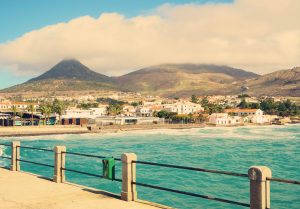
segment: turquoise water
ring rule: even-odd
[[[9,139],[1,139],[0,143],[12,140],[21,140],[23,145],[47,148],[52,149],[54,145],[65,145],[69,151],[116,157],[120,158],[121,154],[127,152],[133,152],[137,154],[139,160],[172,164],[245,173],[251,165],[264,165],[270,167],[275,177],[300,180],[300,126],[289,126],[244,127],[234,128],[211,128],[184,130],[167,130],[126,132],[114,134],[98,135],[69,135],[28,137]],[[166,168],[137,164],[137,181],[190,192],[233,200],[249,204],[249,182],[247,178]],[[224,208],[232,209],[244,207],[213,201],[137,186],[139,198],[160,203],[178,208]],[[272,209],[281,209],[285,208],[296,209],[300,208],[300,185],[295,185],[271,182],[271,203]],[[117,193],[121,192],[121,183],[67,172],[67,180],[73,182]],[[98,174],[102,174],[102,164],[101,159],[97,159],[67,155],[67,168]],[[53,164],[53,153],[33,150],[21,149],[21,155],[22,159]],[[25,163],[21,163],[21,169],[40,174],[47,177],[52,177],[53,172],[51,168],[38,166]],[[116,176],[121,179],[121,162],[116,163]],[[6,160],[0,159],[0,165],[8,165]],[[3,148],[6,154],[10,154],[8,149]]]

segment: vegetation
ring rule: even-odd
[[[32,113],[31,114],[31,124],[33,127],[34,123],[34,115],[33,117],[35,110],[35,108],[33,104],[30,104],[27,108],[28,112]]]
[[[59,123],[61,120],[61,115],[63,114],[67,107],[67,104],[65,102],[61,101],[60,101],[57,99],[55,99],[52,105],[52,111],[58,114],[59,116]]]
[[[85,109],[96,108],[97,108],[99,104],[97,103],[82,103],[78,105],[77,104],[77,108]]]
[[[207,97],[204,97],[201,101],[200,103],[203,108],[204,108],[204,112],[209,114],[221,112],[224,112],[224,107],[222,105],[215,103],[210,103]]]
[[[196,103],[196,105],[199,101],[197,97],[195,96],[197,95],[192,95],[191,97],[191,101],[192,103]]]
[[[44,104],[46,105],[42,105],[40,108],[40,110],[45,119],[44,120],[44,125],[48,124],[47,123],[48,120],[49,122],[50,113],[51,115],[52,110],[51,106],[48,104]]]
[[[121,114],[123,109],[122,105],[118,104],[110,104],[107,108],[108,115],[116,116],[117,115]]]
[[[288,99],[284,101],[279,101],[275,102],[273,98],[269,98],[262,100],[258,103],[256,103],[246,102],[244,98],[237,107],[241,108],[260,109],[264,111],[267,115],[268,114],[283,116],[295,116],[300,114],[300,106],[298,106],[294,103],[293,103]]]
[[[11,109],[13,113],[13,127],[15,123],[15,121],[16,115],[18,111],[17,107],[14,105],[13,105]]]
[[[123,101],[122,101],[109,98],[97,98],[97,100],[95,100],[99,103],[107,103],[111,105],[112,104],[116,104],[123,105],[127,103]]]

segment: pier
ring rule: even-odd
[[[12,171],[0,169],[0,199],[1,206],[7,204],[6,208],[10,208],[8,204],[14,204],[21,205],[20,207],[12,206],[11,208],[22,208],[21,206],[33,198],[33,203],[38,204],[40,199],[41,204],[45,204],[45,208],[57,208],[55,204],[64,204],[59,202],[71,202],[70,204],[76,204],[72,208],[80,208],[81,204],[87,205],[96,203],[101,205],[101,200],[105,202],[103,207],[108,209],[113,208],[169,208],[169,207],[139,200],[136,186],[147,187],[162,192],[168,192],[204,199],[208,201],[216,201],[226,204],[230,204],[253,209],[267,209],[271,208],[271,192],[270,188],[271,182],[277,182],[298,185],[300,185],[300,181],[280,178],[274,178],[271,169],[265,166],[251,166],[246,173],[240,173],[233,171],[227,171],[215,170],[177,165],[144,161],[140,161],[134,153],[123,153],[120,158],[117,158],[95,155],[88,153],[82,153],[67,151],[66,146],[56,146],[52,149],[39,147],[22,146],[19,141],[12,141],[11,144],[0,144],[9,148],[9,154],[1,155],[0,158],[10,161],[10,167],[7,167]],[[149,166],[165,167],[175,169],[198,172],[212,173],[216,175],[222,175],[231,176],[235,178],[242,178],[249,183],[249,189],[250,193],[249,202],[241,202],[238,200],[233,200],[185,191],[179,190],[175,187],[169,188],[158,185],[151,184],[137,180],[137,164],[141,164]],[[71,172],[87,176],[119,182],[123,185],[120,194],[114,194],[69,183],[66,178],[65,172]],[[88,158],[92,161],[96,159],[101,159],[103,164],[102,175],[85,171],[85,169],[74,169],[66,166],[66,154],[70,157],[74,156]],[[20,166],[20,162],[53,169],[53,177],[50,181],[43,178],[27,174],[22,171]],[[53,164],[46,162],[39,162],[39,158],[33,159],[24,159],[20,154],[20,149],[29,149],[33,151],[52,153],[54,157]],[[121,163],[122,173],[121,178],[115,177],[115,162]],[[34,205],[28,208],[44,208],[43,206]],[[64,203],[68,206],[57,207],[64,209],[69,208],[68,204]],[[105,206],[107,202],[111,202],[111,208],[109,205]],[[100,208],[92,206],[88,208]],[[100,199],[95,201],[96,196]],[[123,207],[118,207],[119,203]]]
[[[35,175],[22,172],[13,172],[3,168],[0,168],[0,209],[25,209],[29,208],[36,209],[81,209],[85,208],[92,209],[147,209],[157,209],[163,207],[155,206],[151,206],[150,203],[134,201],[128,202],[120,200],[119,196],[103,191],[85,187],[69,183],[59,184],[53,182]]]

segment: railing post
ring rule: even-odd
[[[125,153],[121,155],[122,163],[122,188],[121,199],[125,201],[133,201],[137,200],[137,196],[136,185],[134,184],[132,184],[132,182],[136,182],[136,163],[131,162],[137,160],[137,158],[136,154],[132,153]]]
[[[11,171],[19,171],[20,169],[20,161],[17,160],[20,159],[20,141],[12,141],[11,144]]]
[[[264,166],[253,166],[248,169],[248,174],[250,181],[250,209],[269,209],[270,207],[270,181],[266,178],[271,178],[272,174],[271,175],[271,171],[268,167]]]
[[[65,182],[65,170],[64,170],[61,168],[65,168],[65,154],[61,152],[66,152],[66,147],[64,146],[55,146],[54,149],[54,172],[53,181],[57,183],[61,183]]]

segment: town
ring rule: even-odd
[[[141,124],[145,125],[158,124],[183,124],[217,126],[269,125],[272,124],[281,125],[288,123],[300,123],[300,113],[299,98],[271,97],[263,97],[257,98],[246,94],[227,96],[200,96],[192,95],[188,98],[165,98],[157,96],[145,96],[138,93],[128,92],[110,92],[109,94],[91,95],[56,96],[24,98],[4,96],[0,97],[0,126],[35,126],[58,125],[77,125],[95,128],[100,127],[118,125],[136,125]]]

